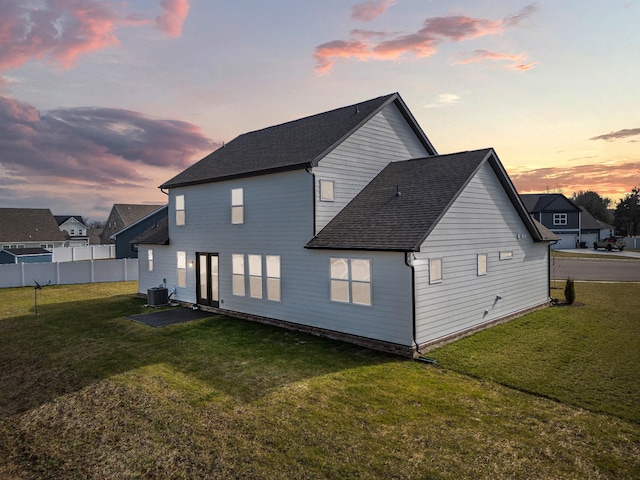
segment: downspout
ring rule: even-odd
[[[316,231],[316,177],[313,172],[311,167],[308,167],[304,170],[312,176],[312,185],[313,183],[312,192],[312,211],[313,215],[312,218],[313,224],[312,228],[313,236],[312,238],[315,238],[317,232]]]
[[[552,251],[551,246],[557,244],[558,240],[554,241],[550,241],[548,245],[548,253],[550,261],[548,263],[548,298],[551,299],[551,280],[552,282],[551,273],[551,265]],[[555,262],[555,256],[553,261]]]
[[[405,264],[411,269],[412,297],[412,326],[413,342],[415,346],[417,354],[422,354],[419,348],[419,344],[417,342],[417,333],[416,310],[415,275],[415,268],[412,261],[412,252],[405,252]]]

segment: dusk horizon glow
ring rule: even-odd
[[[398,91],[439,154],[493,147],[520,193],[595,191],[616,203],[640,183],[639,52],[640,5],[637,1],[533,2],[417,2],[398,0],[339,1],[255,4],[247,2],[215,4],[201,0],[165,0],[118,3],[101,0],[0,1],[0,207],[49,208],[55,215],[80,215],[93,220],[105,220],[114,203],[159,204],[167,201],[158,186],[238,135]]]

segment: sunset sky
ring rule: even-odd
[[[166,197],[157,186],[239,134],[398,91],[440,154],[493,146],[520,193],[594,190],[616,202],[640,182],[640,1],[607,0],[542,1],[470,0],[265,1],[249,0],[0,0],[0,207],[50,208],[55,215],[75,214],[104,221],[114,203],[166,203]]]

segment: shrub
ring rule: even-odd
[[[575,292],[574,281],[569,277],[566,282],[564,292],[565,298],[567,303],[569,304],[573,304],[575,300],[576,295]]]

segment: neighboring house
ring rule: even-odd
[[[0,264],[34,263],[52,262],[52,252],[40,247],[32,247],[28,248],[4,249],[0,250]]]
[[[562,249],[571,249],[578,248],[582,241],[581,236],[581,210],[574,202],[563,195],[558,193],[550,193],[548,194],[521,194],[520,197],[531,216],[550,230],[559,237],[559,241],[551,248]]]
[[[151,214],[157,210],[163,207],[163,205],[131,204],[114,204],[111,210],[101,235],[101,244],[111,244],[116,242],[111,237],[125,228],[135,223],[139,220]]]
[[[591,248],[596,241],[614,236],[614,226],[608,224],[597,219],[590,214],[583,206],[579,206],[581,213],[581,243],[587,248]]]
[[[160,186],[169,193],[168,223],[155,226],[134,240],[139,248],[139,293],[144,296],[149,289],[165,283],[175,301],[227,315],[261,321],[407,355],[549,304],[549,240],[556,238],[542,233],[528,214],[494,150],[488,149],[439,156],[399,95],[393,94],[242,135]]]
[[[53,215],[60,229],[66,233],[68,239],[67,246],[72,247],[89,245],[89,241],[88,228],[85,224],[81,216],[57,215]]]
[[[137,245],[130,242],[131,240],[138,236],[153,226],[158,224],[158,222],[167,217],[168,206],[164,205],[152,211],[148,214],[134,222],[125,228],[114,234],[110,238],[115,242],[116,258],[138,258]]]
[[[17,208],[0,208],[0,249],[41,248],[48,249],[65,246],[65,233],[60,230],[54,217],[49,209]]]

